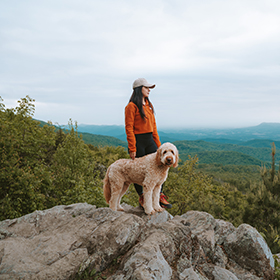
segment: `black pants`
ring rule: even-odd
[[[146,133],[144,134],[137,134],[135,135],[136,141],[136,147],[137,151],[136,152],[136,156],[137,158],[142,157],[149,154],[153,153],[157,151],[157,146],[155,142],[154,141],[152,133]],[[140,197],[141,194],[143,194],[143,188],[141,185],[135,184],[134,185],[135,189]]]

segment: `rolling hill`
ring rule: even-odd
[[[79,134],[86,144],[91,144],[95,146],[121,146],[125,148],[127,148],[127,143],[117,138],[110,136],[99,135],[90,133],[83,132],[85,133],[79,132]],[[63,129],[63,130],[66,134],[69,130],[64,127],[66,126],[62,127],[62,128],[55,125],[53,125],[55,128],[55,130]],[[39,121],[40,125],[39,123],[40,126],[49,125],[51,125],[43,121]]]
[[[163,132],[160,137],[162,142],[173,142],[177,147],[180,154],[180,158],[183,162],[188,159],[189,155],[193,156],[197,155],[199,159],[199,163],[204,163],[209,164],[214,163],[226,165],[260,165],[271,162],[271,144],[274,140],[264,139],[252,139],[246,141],[222,138],[212,138],[208,137],[203,140],[173,140],[177,137],[180,138],[184,134],[170,134]],[[86,144],[91,144],[95,146],[121,146],[127,149],[127,144],[125,135],[117,137],[109,136],[109,134],[119,134],[123,131],[124,127],[120,126],[82,126],[82,128],[78,127],[78,131]],[[266,131],[271,131],[267,125],[261,125],[260,127]],[[96,131],[97,134],[86,132],[80,132],[84,129],[88,131]],[[276,152],[276,162],[280,162],[280,157]],[[275,141],[276,147],[280,147],[280,141]],[[40,120],[40,125],[45,125],[46,123]],[[60,129],[56,125],[55,129]],[[279,126],[271,126],[274,128]],[[67,129],[62,129],[67,132]],[[255,131],[252,128],[251,131]],[[99,134],[103,133],[107,135]]]
[[[168,129],[158,128],[159,135],[163,142],[168,141],[170,142],[182,140],[202,140],[214,142],[215,141],[225,143],[238,144],[239,142],[250,141],[255,139],[260,140],[271,139],[274,141],[280,141],[280,123],[262,123],[258,125],[250,127],[243,128],[221,129],[213,129],[209,128],[201,129]],[[123,141],[126,141],[125,130],[124,126],[120,125],[89,125],[81,124],[77,127],[79,132],[85,132],[95,134],[108,136],[112,136],[118,138]]]
[[[218,140],[221,142],[224,140],[228,142],[233,141],[230,143],[235,143],[239,141],[248,141],[256,139],[260,140],[261,139],[273,139],[273,141],[280,141],[280,123],[262,123],[258,125],[250,127],[243,128],[225,129],[193,129],[171,130],[164,130],[164,133],[168,133],[170,138],[177,138],[177,140],[197,140],[201,139],[203,140],[209,138]]]
[[[271,163],[271,148],[261,147],[257,146],[262,146],[263,142],[254,141],[249,143],[245,142],[248,146],[243,145],[231,144],[227,144],[208,142],[201,140],[197,140],[195,141],[177,141],[173,142],[177,147],[180,153],[180,158],[184,160],[188,159],[188,155],[192,156],[197,155],[200,163],[220,163],[227,164],[250,165],[260,165],[263,163]],[[276,162],[280,161],[280,155],[276,154]],[[271,140],[267,140],[267,144]],[[249,144],[254,145],[249,147]],[[271,147],[271,141],[270,144]]]

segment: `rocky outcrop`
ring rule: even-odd
[[[86,275],[96,273],[106,273],[107,280],[136,279],[147,279],[230,280],[242,280],[273,279],[274,260],[270,250],[261,235],[251,226],[243,224],[236,228],[230,223],[215,219],[209,213],[194,211],[188,212],[181,216],[172,217],[167,211],[150,216],[145,215],[141,209],[122,204],[126,212],[115,212],[108,208],[99,208],[85,203],[66,206],[59,206],[43,211],[38,211],[14,220],[7,220],[0,222],[0,279],[87,279]]]

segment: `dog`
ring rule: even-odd
[[[176,146],[171,143],[165,143],[160,146],[156,152],[139,158],[131,159],[120,159],[109,166],[105,175],[103,189],[105,199],[111,209],[115,211],[124,211],[120,204],[121,199],[132,182],[143,186],[144,204],[143,206],[146,214],[150,215],[164,210],[159,203],[161,186],[166,180],[168,175],[168,171],[171,166],[176,167],[178,166],[179,155]]]

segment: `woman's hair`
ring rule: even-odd
[[[144,120],[146,117],[145,113],[144,113],[142,101],[143,100],[142,87],[144,86],[140,86],[135,88],[134,88],[133,92],[130,98],[129,102],[133,102],[138,108],[140,113],[140,115]],[[146,103],[147,101],[149,105],[153,112],[154,114],[154,110],[153,106],[148,97],[146,97],[145,100]]]

